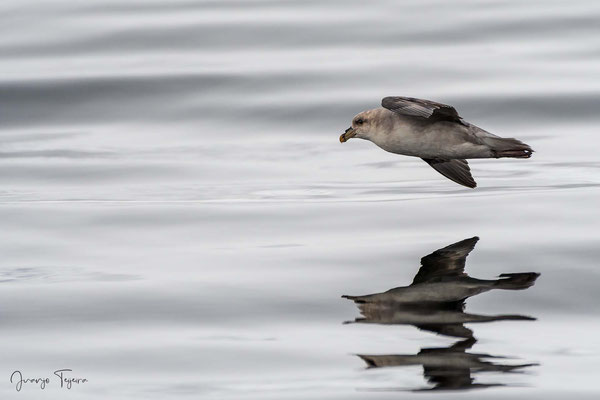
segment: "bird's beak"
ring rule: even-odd
[[[356,133],[352,127],[350,127],[341,135],[339,139],[341,143],[343,143],[345,142],[356,135]]]

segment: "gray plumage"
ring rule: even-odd
[[[388,152],[421,158],[442,175],[459,184],[472,188],[476,187],[476,183],[471,174],[467,159],[480,158],[529,158],[533,151],[530,146],[514,138],[501,138],[463,120],[454,107],[433,101],[406,97],[385,97],[382,101],[382,108],[367,110],[355,116],[351,126],[340,137],[340,141],[344,142],[353,137],[369,140]]]
[[[382,101],[382,107],[398,113],[409,116],[415,116],[437,120],[448,120],[460,122],[460,118],[454,107],[440,103],[435,102],[428,100],[406,97],[396,97],[385,97]]]

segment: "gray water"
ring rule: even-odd
[[[600,3],[592,1],[379,1],[52,1],[4,0],[0,5],[0,214],[2,225],[0,245],[0,396],[4,399],[185,399],[385,399],[441,396],[428,388],[448,389],[443,398],[598,398],[599,355],[599,242]],[[537,150],[530,160],[473,160],[470,167],[480,187],[471,191],[445,179],[420,160],[386,153],[365,141],[337,142],[356,112],[375,107],[387,95],[419,96],[454,105],[465,119],[501,136],[518,137]],[[449,325],[432,311],[396,304],[361,317],[361,305],[340,296],[372,294],[411,284],[425,255],[475,235],[481,238],[467,259],[465,273],[475,279],[493,280],[503,273],[540,273],[527,289],[490,291],[470,296],[451,315],[518,315],[526,318]],[[24,378],[51,378],[47,387],[26,382],[18,393],[9,378],[18,369]],[[371,367],[357,355],[395,356],[396,366]],[[411,317],[435,316],[422,330],[393,313],[401,309]],[[55,370],[89,381],[61,389]],[[428,354],[447,366],[433,368],[421,356]],[[463,337],[442,334],[449,329],[461,330]],[[466,356],[474,365],[458,365]]]

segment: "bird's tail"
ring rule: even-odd
[[[540,275],[539,273],[530,272],[526,273],[504,273],[499,275],[499,279],[494,283],[495,288],[510,290],[521,290],[526,289],[533,286],[536,280]]]
[[[530,158],[533,152],[532,148],[528,145],[514,138],[487,137],[482,140],[491,148],[492,153],[495,158],[502,158],[506,157],[517,158]]]

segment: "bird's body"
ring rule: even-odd
[[[384,150],[392,153],[422,158],[444,176],[464,186],[475,187],[476,184],[471,175],[466,159],[511,157],[516,158],[530,158],[532,151],[530,147],[516,139],[499,137],[463,120],[453,107],[430,101],[404,97],[387,97],[382,100],[383,107],[365,111],[354,117],[352,125],[339,139],[344,142],[353,137],[369,140]]]
[[[402,115],[383,108],[366,111],[366,115],[372,116],[380,122],[380,134],[376,135],[373,142],[381,148],[389,152],[404,155],[425,158],[442,158],[447,159],[466,158],[488,158],[493,157],[490,147],[484,143],[484,139],[497,137],[473,125],[444,121],[431,122],[422,118]]]

